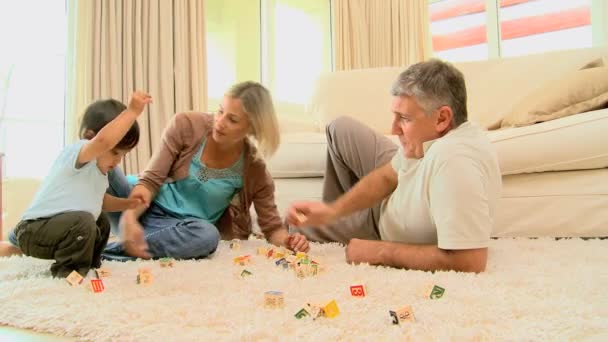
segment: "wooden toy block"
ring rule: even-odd
[[[92,279],[91,282],[91,287],[94,293],[99,293],[104,291],[104,285],[102,280],[100,279]]]
[[[287,262],[291,263],[295,263],[297,260],[297,258],[293,255],[286,255],[285,258],[287,261]]]
[[[296,263],[294,270],[298,278],[303,278],[307,276],[308,272],[308,267],[304,265],[297,265]]]
[[[234,258],[234,263],[243,266],[251,263],[251,256],[249,255],[243,255],[245,256],[241,256]]]
[[[306,253],[302,252],[297,252],[296,254],[296,258],[298,259],[305,258],[307,257]]]
[[[66,278],[67,282],[70,283],[71,286],[76,286],[82,283],[82,282],[84,278],[76,271],[72,271]]]
[[[245,269],[241,272],[240,276],[244,278],[245,277],[251,275],[252,275],[252,273]]]
[[[240,248],[240,244],[238,239],[233,239],[230,243],[230,249],[235,250],[239,250]]]
[[[310,314],[306,309],[302,308],[295,314],[295,316],[297,319],[301,319],[305,317],[310,316]]]
[[[165,258],[160,258],[159,261],[161,268],[171,268],[174,266],[173,259],[168,257],[163,257]]]
[[[146,268],[141,268],[143,269],[139,269],[137,279],[137,284],[148,285],[149,285],[153,282],[153,278],[152,274],[150,270]]]
[[[302,264],[310,264],[310,260],[308,258],[304,257],[304,258],[299,259],[299,263]]]
[[[439,286],[435,285],[434,285],[430,292],[429,297],[431,299],[438,299],[442,297],[445,291],[445,289]]]
[[[323,307],[320,307],[322,306],[316,304],[312,304],[308,303],[307,305],[308,309],[307,311],[308,311],[313,319],[313,320],[324,315]]]
[[[271,258],[274,253],[274,249],[270,248],[268,251],[266,256],[268,257],[266,258]]]
[[[280,259],[284,258],[285,254],[286,253],[279,252],[275,252],[273,256],[276,259]]]
[[[335,300],[332,300],[332,301],[325,305],[325,307],[323,307],[324,315],[327,317],[331,318],[335,317],[340,314],[340,313],[339,309]]]
[[[257,250],[257,255],[261,255],[266,256],[268,254],[269,250],[267,248],[263,247],[258,247]]]
[[[264,306],[267,308],[282,308],[284,305],[284,300],[283,293],[280,291],[269,291],[265,293],[264,297]]]
[[[95,269],[96,277],[99,279],[109,277],[111,274],[110,270],[105,268],[97,268],[99,269]]]
[[[411,306],[405,306],[400,309],[395,311],[389,310],[389,313],[393,320],[393,324],[399,324],[407,321],[414,322],[415,318]]]
[[[275,261],[276,266],[280,266],[284,263],[288,263],[287,262],[285,258],[282,258]]]
[[[363,285],[351,285],[350,288],[351,296],[356,297],[365,297],[366,295],[365,286]]]
[[[303,213],[301,212],[296,212],[296,219],[297,219],[299,223],[303,223],[307,220],[307,216]]]

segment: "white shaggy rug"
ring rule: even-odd
[[[98,294],[91,292],[88,285],[93,273],[79,287],[72,287],[64,280],[51,278],[48,269],[50,262],[23,257],[0,258],[0,324],[96,341],[178,341],[211,340],[258,341],[299,340],[324,341],[331,340],[368,341],[372,340],[403,341],[410,337],[416,340],[608,340],[608,240],[501,239],[492,241],[487,272],[478,275],[449,272],[424,272],[345,264],[343,247],[333,244],[324,245],[314,244],[309,256],[326,266],[326,270],[317,276],[300,279],[291,271],[275,266],[274,261],[256,255],[256,247],[268,245],[262,240],[243,241],[239,251],[229,250],[228,242],[223,241],[212,259],[176,262],[173,268],[161,268],[158,261],[109,262],[103,263],[113,274],[104,280],[105,291]],[[323,304],[336,299],[341,314],[334,318],[296,319],[293,315],[308,302]],[[411,304],[416,321],[394,326],[388,311],[397,309]],[[284,291],[284,309],[267,309],[263,307],[264,293],[270,290]],[[444,297],[433,300],[421,297],[418,292],[428,284],[436,284],[445,288]],[[136,285],[137,269],[144,266],[151,269],[155,281],[150,286]],[[351,298],[349,285],[365,284],[368,293],[366,298]],[[234,265],[233,258],[250,253],[254,262],[246,267]],[[238,275],[243,267],[252,272],[251,276],[242,279]]]

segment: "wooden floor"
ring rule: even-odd
[[[48,334],[39,333],[29,330],[18,329],[6,326],[0,325],[0,341],[8,341],[31,342],[58,342],[75,341],[75,339],[71,338],[55,336]]]

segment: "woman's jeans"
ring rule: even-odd
[[[170,257],[178,259],[184,259],[203,258],[208,256],[216,250],[220,239],[219,231],[214,225],[204,220],[192,217],[180,218],[173,216],[153,202],[139,220],[144,229],[144,234],[148,247],[148,251],[153,258]],[[126,199],[132,189],[121,169],[116,168],[108,173],[109,185],[108,194]],[[115,260],[132,260],[136,258],[125,256],[123,242],[113,242],[108,244],[103,254],[104,259]],[[107,213],[114,234],[119,234],[119,221],[122,213]]]

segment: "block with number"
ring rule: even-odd
[[[340,313],[339,309],[335,300],[333,300],[327,304],[323,307],[323,311],[325,316],[331,318],[335,317],[340,314]]]
[[[95,270],[96,276],[99,279],[109,277],[111,274],[110,270],[105,268],[99,268]]]
[[[104,291],[104,285],[102,280],[100,279],[92,279],[91,282],[91,287],[94,293],[99,293]]]
[[[159,261],[161,268],[171,268],[174,266],[173,259],[168,257],[163,257],[165,258],[160,258]]]
[[[351,285],[350,288],[351,295],[354,297],[365,297],[366,295],[365,286],[363,285]]]
[[[146,268],[141,268],[143,269],[139,269],[139,272],[137,278],[137,283],[140,284],[145,285],[149,285],[153,282],[153,278],[152,274],[150,270]]]
[[[393,324],[399,324],[407,321],[414,322],[415,318],[411,306],[407,306],[395,311],[390,310],[389,313],[393,320],[392,321]]]
[[[267,308],[282,308],[284,304],[284,300],[283,293],[280,291],[269,291],[265,293],[264,298],[264,306]]]
[[[72,271],[66,278],[67,282],[70,283],[71,286],[75,286],[81,284],[83,280],[83,277],[76,271]]]

